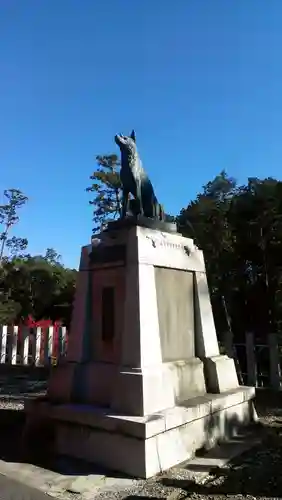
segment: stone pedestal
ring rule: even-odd
[[[146,227],[133,225],[101,233],[92,244],[82,248],[67,358],[53,370],[48,387],[48,398],[27,403],[27,433],[36,420],[48,416],[55,430],[54,446],[55,452],[82,458],[136,476],[149,477],[190,457],[196,449],[233,433],[255,417],[251,400],[254,395],[253,388],[239,388],[234,362],[226,356],[220,356],[207,284],[203,254],[191,241],[176,233],[163,232]]]

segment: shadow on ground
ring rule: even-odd
[[[184,495],[195,499],[216,497],[218,499],[228,496],[245,498],[241,495],[256,497],[273,498],[282,498],[282,476],[281,472],[282,454],[282,394],[263,390],[259,390],[257,394],[256,405],[261,422],[258,428],[261,438],[261,443],[257,446],[236,459],[225,468],[213,469],[209,477],[202,482],[188,479],[183,472],[184,466],[173,469],[150,481],[153,487],[149,496],[141,490],[139,494],[123,497],[128,500],[153,498],[167,498],[167,491],[175,488]],[[23,401],[23,397],[44,392],[48,373],[33,374],[11,373],[3,374],[0,369],[0,459],[9,462],[27,462],[22,452],[22,436],[25,420],[24,412],[20,407],[16,409],[5,406],[7,398],[13,406],[15,401]],[[41,452],[36,460],[28,462],[65,474],[85,475],[104,471],[80,462],[58,461],[46,453],[46,448],[42,447]],[[39,429],[40,439],[34,434],[33,439],[34,443],[42,443],[42,432],[48,449],[48,442],[52,442],[52,429]],[[211,433],[218,424],[214,415],[206,431]],[[159,486],[160,496],[155,496],[154,484]],[[201,472],[201,467],[194,467],[194,473]],[[230,421],[226,423],[232,427],[234,422]],[[37,390],[41,383],[41,391]],[[123,477],[119,473],[115,477]]]
[[[26,449],[24,440],[25,422],[25,414],[23,410],[2,409],[0,412],[0,459],[7,462],[28,463],[59,473],[70,476],[86,475],[93,474],[106,475],[108,471],[101,467],[79,460],[73,459],[66,457],[55,457],[53,453],[54,432],[52,426],[50,426],[50,421],[41,422],[40,428],[33,428],[32,436],[28,438],[30,443],[28,455]],[[126,476],[118,472],[112,471],[111,477],[125,478]]]
[[[258,428],[258,432],[261,438],[261,442],[254,448],[233,460],[227,467],[212,469],[207,479],[200,482],[174,477],[166,477],[165,473],[160,480],[163,486],[178,488],[187,494],[185,495],[195,498],[209,498],[214,497],[218,499],[228,496],[234,497],[245,496],[269,498],[282,498],[282,476],[281,472],[282,454],[282,394],[263,390],[257,392],[256,405],[261,422]],[[195,466],[194,471],[201,472]]]
[[[50,372],[49,368],[28,366],[9,365],[9,366],[0,364],[0,408],[5,406],[7,403],[23,405],[23,399],[28,396],[34,394],[43,394],[46,390],[48,377]]]
[[[8,366],[0,364],[0,459],[7,462],[28,463],[46,468],[52,471],[68,475],[88,475],[93,473],[102,475],[106,473],[105,469],[84,462],[80,460],[70,459],[62,457],[58,458],[53,456],[52,449],[52,445],[54,441],[54,431],[49,421],[41,422],[40,428],[33,428],[32,435],[29,439],[30,443],[30,452],[27,456],[24,444],[25,417],[24,406],[24,399],[30,397],[36,397],[46,394],[47,382],[50,373],[50,369],[42,367],[20,366]],[[110,477],[117,477],[121,478],[126,477],[123,474],[112,472]]]
[[[24,399],[28,397],[34,397],[46,393],[47,381],[49,374],[49,370],[44,367],[23,366],[11,365],[0,365],[0,459],[5,461],[18,462],[22,461],[22,434],[25,422],[24,405]]]

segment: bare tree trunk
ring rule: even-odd
[[[5,230],[2,234],[0,252],[0,265],[1,267],[2,263],[4,253],[5,245],[7,238],[9,226],[6,226]]]

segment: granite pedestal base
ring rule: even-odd
[[[39,400],[24,405],[27,415],[25,436],[27,445],[39,441],[48,434],[48,443],[38,446],[46,453],[53,441],[53,453],[77,457],[126,474],[147,478],[190,458],[198,448],[212,445],[217,439],[224,439],[254,419],[253,397],[255,389],[239,387],[234,360],[220,354],[210,299],[203,254],[190,239],[177,234],[175,226],[131,219],[110,224],[108,230],[95,237],[91,244],[82,248],[67,356],[52,372],[45,401]]]
[[[136,477],[148,478],[192,457],[196,450],[205,447],[210,447],[217,442],[234,436],[245,426],[256,420],[256,415],[252,401],[255,390],[249,387],[241,387],[221,394],[208,394],[192,398],[181,405],[143,417],[128,416],[113,412],[106,408],[89,405],[78,405],[73,404],[55,405],[45,401],[36,400],[26,403],[25,408],[30,418],[28,420],[31,432],[36,420],[44,421],[47,416],[54,429],[54,453],[81,459]]]

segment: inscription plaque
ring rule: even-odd
[[[162,357],[164,362],[174,361],[191,358],[195,356],[194,338],[194,318],[193,273],[180,270],[168,269],[167,268],[155,267],[155,274],[157,297],[159,322],[161,341]]]
[[[93,264],[100,264],[113,263],[117,261],[121,261],[125,263],[126,259],[126,245],[121,245],[105,246],[101,245],[101,247],[93,248],[89,256],[90,260]]]

